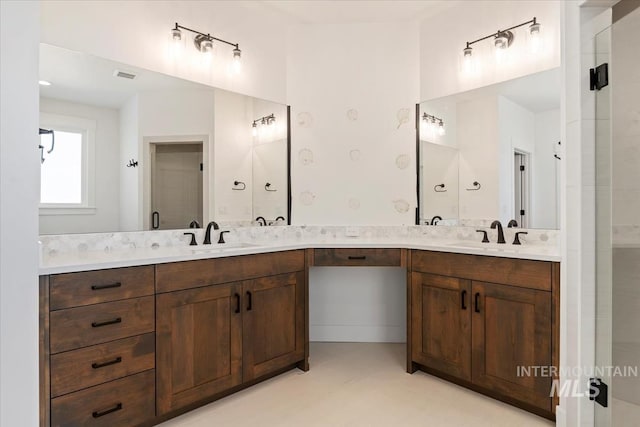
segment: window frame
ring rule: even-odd
[[[39,211],[40,215],[72,215],[77,214],[82,215],[91,214],[95,214],[95,141],[96,121],[94,120],[85,118],[40,112],[40,127],[55,130],[82,134],[81,171],[81,203],[39,203]],[[39,192],[39,199],[42,197]],[[45,152],[45,162],[46,160],[46,150]]]

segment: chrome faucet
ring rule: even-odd
[[[214,230],[219,230],[219,225],[214,221],[210,221],[212,222],[209,222],[206,229],[205,238],[203,244],[211,244],[211,231],[212,225]]]
[[[256,219],[257,222],[262,226],[266,226],[267,224],[267,222],[265,218],[261,216],[258,216]]]
[[[442,217],[438,215],[435,215],[431,220],[430,224],[433,225],[437,225],[437,221],[441,221],[442,219]]]
[[[493,221],[490,228],[495,230],[497,226],[498,234],[498,239],[497,243],[500,244],[504,244],[506,243],[503,230],[503,226],[499,220],[494,220],[496,221]]]

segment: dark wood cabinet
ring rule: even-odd
[[[242,380],[242,315],[240,294],[242,287],[240,283],[217,285],[156,295],[157,322],[156,326],[157,382],[157,408],[160,415],[206,399],[240,384]]]
[[[414,272],[412,278],[411,300],[412,304],[412,353],[413,360],[423,365],[466,380],[471,380],[471,330],[470,281],[456,278]]]
[[[408,371],[412,372],[418,368],[547,417],[553,419],[555,399],[550,397],[552,377],[527,375],[522,368],[558,366],[557,348],[559,268],[558,263],[423,251],[412,251],[408,289],[409,310],[408,337],[411,358],[408,362]]]
[[[545,366],[552,366],[551,327],[551,293],[542,291],[480,282],[472,282],[472,290],[474,298],[472,345],[473,349],[473,364],[472,381],[477,385],[491,389],[545,410],[551,411],[551,400],[549,396],[551,385],[551,378],[543,376],[530,376],[522,374],[522,367]]]
[[[303,359],[305,346],[304,338],[305,316],[304,271],[278,275],[248,281],[243,284],[243,292],[245,299],[243,315],[243,381],[247,382],[291,365]]]

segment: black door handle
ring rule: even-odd
[[[122,357],[118,357],[114,359],[106,362],[98,363],[92,363],[92,367],[93,369],[97,369],[112,365],[117,364],[122,362]]]
[[[121,283],[119,282],[117,282],[112,284],[98,285],[92,285],[91,288],[93,290],[102,290],[106,289],[117,288],[121,287]]]
[[[240,298],[240,294],[239,293],[235,293],[236,302],[236,306],[235,313],[240,313],[240,305],[241,303]]]
[[[158,211],[154,211],[152,214],[152,229],[158,229],[160,225],[160,216]]]
[[[101,322],[92,322],[91,326],[95,328],[99,327],[116,324],[121,323],[122,321],[121,317],[119,317],[114,319]]]
[[[92,414],[93,418],[98,418],[104,416],[122,409],[122,403],[117,403],[115,406],[109,409],[102,411],[94,411]]]
[[[466,290],[462,290],[461,295],[461,308],[462,310],[466,310],[467,309],[466,304],[466,296],[467,292]]]
[[[247,307],[247,311],[251,311],[252,309],[252,293],[249,291],[246,292],[248,300]]]
[[[348,259],[351,260],[365,260],[366,258],[366,256],[348,256]]]
[[[475,311],[476,313],[480,313],[479,301],[480,299],[480,293],[476,293],[475,296]]]

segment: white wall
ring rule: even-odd
[[[533,174],[531,219],[536,228],[555,229],[559,228],[559,173],[561,165],[561,160],[557,160],[554,156],[554,147],[560,140],[561,127],[560,122],[560,109],[555,109],[535,114],[535,152],[531,169]]]
[[[410,23],[394,24],[300,25],[291,27],[288,40],[289,50],[287,74],[288,102],[292,107],[292,124],[293,224],[411,224],[415,222],[416,193],[415,186],[415,140],[414,119],[418,90],[418,25]],[[307,163],[300,161],[301,150],[309,150],[313,155],[313,162]],[[398,122],[404,113],[407,121]]]
[[[245,94],[285,102],[286,59],[285,48],[286,33],[284,16],[258,1],[218,1],[212,2],[190,1],[59,1],[52,0],[42,2],[42,42],[92,54],[128,64]],[[231,47],[217,44],[216,58],[211,68],[193,66],[199,57],[191,39],[187,40],[183,57],[179,62],[167,56],[170,29],[177,23],[215,36],[239,44],[242,51],[243,72],[238,76],[229,75],[227,68],[232,57]]]
[[[0,5],[0,79],[2,86],[0,93],[0,379],[0,426],[38,426],[38,248],[39,156],[38,143],[39,104],[38,71],[39,19],[40,6],[38,2],[2,1]]]
[[[85,233],[114,231],[119,229],[119,187],[114,185],[119,179],[119,168],[125,168],[125,163],[120,163],[120,142],[119,110],[98,107],[46,98],[40,98],[40,112],[76,117],[93,120],[96,124],[94,153],[95,157],[95,213],[89,214],[76,214],[54,215],[40,213],[40,234]]]
[[[476,0],[463,2],[423,21],[420,28],[420,94],[423,101],[492,84],[560,66],[560,11],[561,1],[527,1]],[[534,15],[542,25],[544,41],[544,49],[539,55],[530,55],[526,41],[526,27],[516,30],[513,44],[509,50],[510,63],[497,66],[490,39],[473,45],[474,56],[480,63],[481,71],[470,76],[462,72],[461,63],[463,49],[466,43],[496,32],[500,28],[507,28],[532,19]]]
[[[142,229],[142,204],[139,195],[142,194],[141,188],[142,182],[141,167],[135,167],[119,169],[120,173],[119,184],[119,199],[120,203],[119,222],[121,231],[136,231]],[[120,109],[120,164],[128,164],[130,159],[140,162],[141,158],[140,153],[139,130],[139,103],[137,95],[129,99]]]
[[[499,218],[499,203],[500,179],[498,167],[499,151],[498,107],[496,96],[485,96],[468,101],[459,103],[457,107],[457,134],[460,157],[460,188],[464,188],[459,193],[459,205],[460,218],[475,220],[482,220]],[[467,191],[466,188],[473,188],[473,181],[480,182],[481,188],[477,191]]]
[[[430,221],[436,214],[445,220],[458,220],[459,190],[459,153],[457,148],[421,141],[421,166],[422,170],[421,191],[423,199],[421,203],[421,220]],[[445,184],[444,192],[436,192],[433,186]]]
[[[252,99],[234,93],[223,91],[216,91],[215,100],[215,146],[213,155],[215,196],[215,210],[212,219],[223,221],[250,221],[252,217],[252,146],[253,142],[251,124],[254,119]],[[234,180],[245,182],[247,188],[243,191],[232,190]]]

